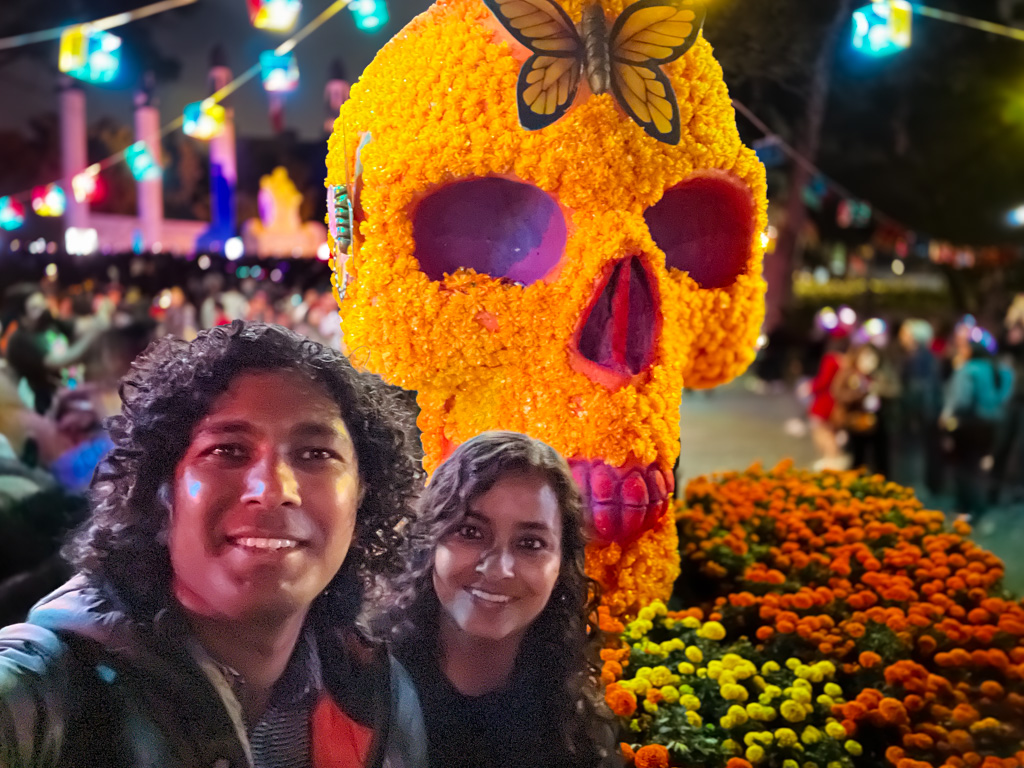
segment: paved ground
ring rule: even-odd
[[[686,393],[681,408],[681,459],[676,483],[684,482],[696,476],[720,471],[744,469],[757,460],[769,467],[786,457],[792,457],[799,466],[808,467],[818,457],[808,434],[797,431],[804,413],[792,393],[756,394],[742,380],[708,393]],[[1024,501],[991,509],[975,532],[974,537],[977,542],[1002,558],[1006,565],[1006,587],[1018,594],[1024,594]],[[929,506],[949,513],[951,500],[948,494],[932,498],[922,489],[918,489],[919,497]]]

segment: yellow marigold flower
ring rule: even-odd
[[[637,619],[645,621],[650,621],[654,619],[656,615],[654,610],[652,606],[646,606],[638,612]]]
[[[680,674],[687,675],[691,675],[695,674],[695,668],[692,663],[687,662],[683,662],[677,665],[677,670]]]
[[[762,675],[756,675],[753,677],[753,681],[757,688],[763,692],[767,688],[768,684]]]
[[[819,768],[818,763],[812,761],[808,761],[804,763],[802,768]]]
[[[758,745],[747,747],[745,754],[746,759],[752,763],[755,764],[762,762],[765,758],[765,753],[763,748]]]
[[[782,768],[800,768],[799,764],[796,760],[790,759],[785,759],[782,764]]]
[[[843,768],[843,764],[839,761],[831,761],[827,764],[827,768]]]
[[[680,700],[680,694],[678,689],[671,685],[666,685],[661,688],[661,694],[667,704],[673,704]]]
[[[812,667],[804,664],[799,664],[793,671],[797,678],[808,680],[812,673]]]
[[[689,711],[698,711],[701,707],[701,702],[695,695],[691,694],[680,696],[679,702],[683,707]]]
[[[798,737],[795,731],[789,728],[780,728],[775,731],[775,739],[778,745],[782,747],[790,747],[798,743]]]
[[[728,739],[722,742],[721,747],[722,751],[728,754],[736,755],[742,753],[742,747],[734,740]]]
[[[631,689],[638,696],[642,696],[646,695],[647,691],[652,687],[651,683],[648,679],[638,677],[632,682]]]
[[[987,717],[972,724],[969,729],[972,733],[976,733],[988,731],[998,730],[1002,728],[1002,723],[996,719],[991,717]]]
[[[658,705],[654,703],[649,700],[645,700],[643,704],[644,709],[649,713],[653,714],[657,713],[659,709]]]
[[[802,666],[802,662],[798,659],[792,657],[786,660],[785,665],[788,669],[792,670],[796,670],[798,667]]]
[[[721,687],[721,694],[725,699],[733,701],[746,701],[749,695],[747,691],[743,686],[736,684],[726,684]]]
[[[733,705],[728,708],[727,715],[738,725],[742,725],[748,722],[749,719],[746,710],[741,706],[737,705]]]
[[[686,616],[682,621],[683,627],[690,629],[700,629],[700,621],[692,616]]]
[[[793,688],[797,688],[807,690],[805,691],[811,692],[813,689],[811,682],[806,679],[796,679],[793,683]]]
[[[842,688],[836,683],[827,683],[824,688],[824,693],[833,698],[837,698],[842,696],[843,694]]]
[[[672,639],[661,643],[662,650],[666,652],[682,651],[685,647],[684,642],[679,638],[672,638]]]
[[[720,623],[716,621],[711,621],[704,624],[698,632],[698,636],[704,637],[712,640],[719,641],[725,638],[726,634],[724,626]]]
[[[722,657],[721,661],[724,668],[728,670],[732,670],[739,664],[743,663],[744,661],[743,657],[734,653],[727,653]]]
[[[761,668],[762,675],[768,675],[780,671],[782,667],[775,661],[771,660],[764,663]]]
[[[744,744],[749,747],[755,744],[769,745],[774,741],[774,736],[771,732],[765,731],[761,732],[753,731],[744,735]]]
[[[845,739],[848,735],[844,726],[838,722],[830,722],[825,726],[825,730],[828,735],[837,740]]]
[[[737,680],[734,674],[728,670],[723,670],[717,677],[720,686],[723,686],[731,684],[735,684]]]
[[[805,719],[806,715],[803,707],[795,701],[787,700],[781,704],[780,711],[783,717],[790,722],[801,722]]]
[[[697,676],[700,678],[708,678],[708,672],[707,668],[702,667],[697,670]]]
[[[678,680],[667,667],[659,665],[652,670],[649,678],[652,685],[659,687],[672,684],[674,681],[678,682]]]
[[[861,744],[854,740],[847,740],[844,745],[844,749],[851,755],[856,757],[861,755],[863,752],[863,748]]]
[[[695,664],[701,663],[703,660],[703,654],[700,648],[691,645],[686,648],[684,653],[687,659],[691,662]]]
[[[639,668],[636,672],[635,677],[641,679],[650,679],[653,672],[653,668],[646,666]]]
[[[783,690],[778,686],[774,685],[770,685],[765,688],[764,694],[771,697],[773,699],[778,698],[783,696]]]
[[[829,709],[833,706],[835,702],[833,698],[825,694],[821,694],[815,699],[817,703]]]
[[[793,687],[791,694],[791,699],[801,704],[808,704],[811,700],[811,694],[806,690],[802,688],[797,688]]]
[[[691,711],[687,711],[686,716],[687,720],[690,725],[694,727],[699,728],[703,726],[703,721],[701,716],[697,712]]]
[[[654,611],[655,615],[663,617],[667,615],[667,608],[663,601],[656,599],[651,603],[649,607]]]
[[[801,735],[801,741],[807,745],[812,745],[821,741],[822,737],[822,732],[813,726],[806,726]]]

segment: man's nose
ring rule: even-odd
[[[515,558],[513,553],[504,547],[494,547],[484,552],[477,566],[477,572],[489,579],[505,579],[514,577],[515,567]]]
[[[242,499],[243,503],[254,503],[268,508],[282,506],[299,506],[301,501],[298,484],[294,471],[286,459],[276,452],[267,452],[254,463],[247,474],[244,493]]]

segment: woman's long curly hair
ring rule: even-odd
[[[423,476],[412,441],[408,409],[395,390],[373,375],[356,371],[343,354],[275,325],[237,322],[203,332],[191,343],[167,336],[152,344],[135,362],[121,384],[122,413],[106,423],[114,447],[95,473],[91,488],[92,516],[63,552],[76,568],[93,582],[108,585],[135,621],[150,621],[171,604],[172,569],[167,544],[170,513],[170,489],[176,467],[189,446],[194,428],[241,373],[293,371],[320,385],[337,404],[354,443],[364,495],[357,512],[355,536],[343,566],[310,608],[313,620],[340,628],[353,626],[366,590],[377,576],[389,577],[401,571],[400,529],[411,516],[411,506],[422,487]]]
[[[494,431],[481,434],[461,445],[437,468],[419,502],[417,515],[405,537],[406,570],[392,582],[392,589],[377,623],[378,632],[390,634],[399,658],[421,657],[424,650],[438,662],[440,604],[433,586],[433,568],[437,546],[462,523],[473,502],[505,477],[525,474],[541,476],[556,494],[562,525],[562,565],[550,599],[525,636],[517,660],[517,669],[528,667],[529,674],[545,682],[534,691],[541,708],[537,722],[556,724],[574,764],[593,765],[600,759],[598,730],[608,725],[603,706],[599,703],[596,660],[600,644],[596,622],[598,587],[584,572],[583,502],[566,460],[546,444],[519,433]]]

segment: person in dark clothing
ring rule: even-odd
[[[1006,407],[1013,389],[1014,375],[1011,367],[997,364],[993,354],[994,343],[986,344],[982,339],[985,335],[979,328],[978,338],[970,342],[969,358],[954,373],[949,383],[940,422],[946,433],[943,439],[953,477],[956,511],[967,518],[977,521],[986,511],[984,485],[995,445],[997,425],[1005,418]]]
[[[567,464],[552,448],[527,436],[509,432],[489,432],[463,443],[436,471],[420,503],[420,513],[408,532],[406,572],[397,580],[381,624],[394,640],[395,653],[415,679],[424,708],[430,765],[448,768],[593,768],[620,764],[610,715],[605,715],[588,652],[596,641],[593,593],[583,570],[582,501]]]
[[[1014,478],[1018,485],[1024,484],[1024,472],[1020,471],[1024,462],[1024,325],[1017,321],[1008,328],[1004,350],[1008,361],[1014,372],[1014,385],[1005,416],[997,427],[997,433],[988,503],[994,507],[999,504],[1011,469],[1011,459],[1017,455],[1017,472]]]
[[[342,355],[280,327],[238,322],[202,333],[192,342],[166,337],[150,347],[122,382],[123,411],[109,422],[114,447],[92,477],[92,517],[66,551],[78,574],[31,610],[26,622],[0,630],[0,765],[9,768],[249,766],[253,768],[362,766],[417,768],[425,763],[422,719],[414,687],[402,667],[355,628],[365,589],[400,567],[398,530],[411,518],[410,502],[421,486],[422,473],[410,456],[405,412],[394,392],[374,376],[357,372]]]
[[[61,371],[84,358],[95,340],[106,327],[102,320],[93,324],[76,338],[73,324],[54,318],[48,309],[45,297],[37,288],[17,287],[8,294],[9,316],[14,324],[14,330],[5,336],[5,355],[11,367],[20,378],[24,379],[31,391],[34,399],[33,407],[37,413],[46,414],[52,404],[54,396],[61,383]],[[54,336],[62,336],[69,342],[65,349],[54,343]]]
[[[902,423],[898,438],[904,455],[910,467],[909,484],[923,481],[925,488],[934,495],[942,490],[942,458],[939,449],[938,417],[942,407],[942,386],[939,361],[931,348],[935,332],[930,323],[921,319],[908,319],[902,323],[899,333],[899,341],[904,351],[900,372],[901,394],[900,411]]]

